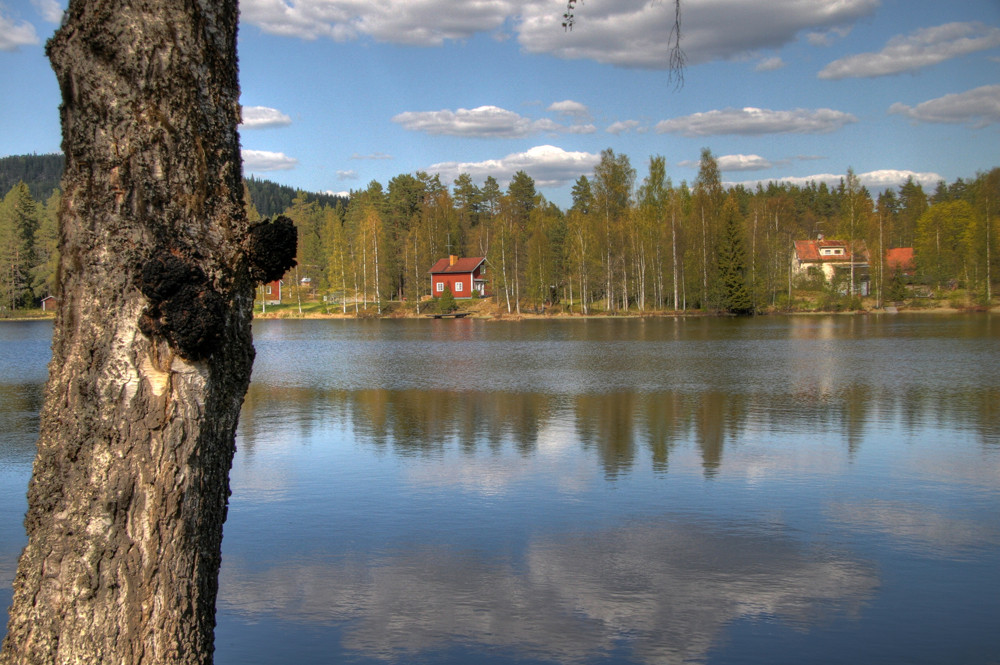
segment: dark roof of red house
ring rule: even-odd
[[[443,274],[472,273],[485,261],[485,257],[468,257],[466,258],[457,258],[453,264],[450,263],[450,258],[443,258],[436,262],[429,272],[432,274]]]
[[[826,261],[843,262],[851,259],[851,254],[848,248],[848,242],[843,240],[801,240],[795,241],[795,253],[799,261],[821,262]],[[857,255],[856,260],[867,262],[869,258],[867,247],[863,240],[856,240],[854,245]],[[819,251],[823,248],[843,248],[845,253],[841,255],[822,255]]]
[[[901,248],[894,248],[887,250],[886,257],[886,261],[890,269],[901,269],[905,270],[912,269],[914,265],[914,249],[911,247],[905,247]]]

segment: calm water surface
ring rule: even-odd
[[[902,316],[496,322],[482,321],[270,321],[254,324],[258,355],[238,434],[219,600],[216,664],[260,663],[999,663],[1000,644],[1000,316]],[[52,326],[36,323],[0,323],[0,605],[10,604],[10,583],[24,539],[21,525]]]

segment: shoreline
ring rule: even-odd
[[[722,312],[678,311],[659,311],[603,313],[569,313],[563,312],[551,314],[526,312],[518,313],[497,313],[471,312],[460,318],[491,321],[562,320],[605,319],[696,318],[739,318]],[[749,317],[797,316],[821,316],[910,315],[914,314],[943,315],[988,314],[1000,312],[1000,306],[995,305],[989,308],[981,307],[957,308],[949,306],[912,308],[902,307],[893,312],[883,308],[846,311],[820,310],[798,311],[765,311]],[[409,312],[403,313],[395,312],[379,315],[372,313],[348,313],[302,312],[284,310],[279,312],[253,313],[254,320],[310,319],[317,320],[399,320],[403,319],[416,320],[424,319],[433,320],[435,314]]]
[[[738,318],[722,312],[668,310],[619,312],[609,313],[600,312],[584,314],[563,312],[551,313],[537,313],[531,312],[509,313],[481,307],[476,311],[470,311],[461,318],[492,321],[612,319],[685,318]],[[944,315],[991,314],[1000,312],[1000,305],[958,308],[948,305],[925,307],[899,307],[893,312],[885,308],[844,311],[823,310],[779,311],[765,311],[752,316],[757,317],[788,316],[827,316],[904,315],[923,314],[939,316]],[[262,313],[254,310],[253,320],[309,319],[314,320],[352,320],[435,319],[435,313],[396,310],[379,314],[361,311],[348,313],[311,311],[298,312],[296,307],[284,307],[280,311]],[[51,320],[55,319],[55,314],[36,312],[20,316],[0,317],[0,323]]]

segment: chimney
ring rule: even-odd
[[[459,258],[455,255],[449,255],[449,267],[454,266]]]

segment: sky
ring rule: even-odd
[[[490,174],[504,187],[515,172],[524,170],[548,200],[568,208],[572,184],[582,175],[590,176],[604,149],[628,156],[640,184],[652,156],[664,156],[672,182],[695,181],[702,148],[713,152],[726,183],[839,181],[850,168],[873,191],[899,186],[911,176],[931,192],[939,180],[969,179],[1000,164],[1000,0],[682,0],[681,45],[687,60],[680,87],[668,66],[668,41],[675,13],[671,0],[586,0],[577,6],[574,29],[562,29],[565,0],[242,0],[239,39],[244,174],[315,192],[342,193],[366,188],[373,179],[385,185],[396,175],[425,171],[450,186],[459,174],[468,172],[479,185]],[[44,54],[44,43],[59,24],[66,0],[0,0],[0,155],[59,152],[58,87]]]

